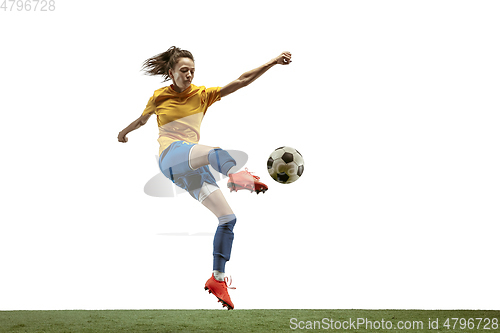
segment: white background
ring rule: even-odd
[[[158,173],[155,157],[158,153],[156,119],[129,135],[129,143],[117,143],[117,133],[140,115],[154,90],[171,83],[139,72],[143,61],[175,45],[191,51],[196,59],[195,85],[222,86],[287,50],[294,55],[290,66],[275,66],[251,85],[211,106],[204,121],[200,143],[245,151],[249,156],[247,167],[269,185],[269,192],[260,196],[243,191],[231,194],[222,180],[221,187],[238,218],[232,257],[226,268],[237,289],[230,292],[236,308],[500,309],[498,253],[500,166],[500,80],[500,4],[495,1],[254,1],[250,2],[212,1],[58,1],[54,12],[0,11],[1,46],[0,59],[1,154],[0,309],[220,309],[220,304],[202,288],[212,269],[212,236],[165,236],[169,233],[214,233],[218,220],[187,194],[168,199],[146,196],[143,186]],[[285,145],[297,148],[305,158],[305,171],[299,182],[282,186],[267,176],[266,161],[273,149]]]

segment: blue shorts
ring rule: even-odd
[[[159,166],[162,173],[178,186],[190,193],[192,197],[201,202],[211,193],[219,188],[207,164],[201,167],[193,170],[190,165],[189,160],[191,150],[196,144],[190,143],[183,141],[175,141],[167,148],[162,152],[159,158]]]

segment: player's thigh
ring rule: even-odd
[[[214,147],[203,145],[197,144],[192,147],[190,154],[189,161],[191,168],[196,169],[202,166],[207,165],[209,164],[208,155],[211,150],[215,148]]]
[[[203,200],[202,204],[215,214],[218,217],[233,214],[233,212],[231,208],[227,202],[221,190],[219,189],[210,194],[208,197]]]

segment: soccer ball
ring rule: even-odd
[[[295,182],[302,174],[304,170],[304,161],[302,156],[296,149],[285,146],[275,149],[271,154],[267,162],[267,166],[269,174],[274,180],[280,183],[287,184]]]

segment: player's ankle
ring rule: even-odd
[[[233,166],[228,170],[227,175],[236,173],[238,169],[236,165],[234,166]]]
[[[214,270],[213,272],[214,278],[218,281],[224,281],[225,273],[223,272],[219,272],[221,271]]]

